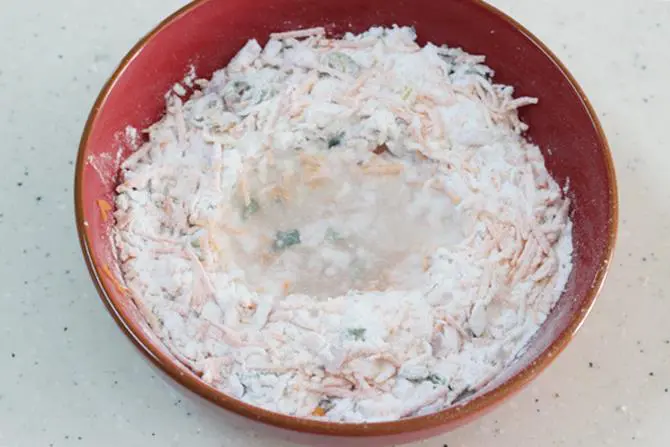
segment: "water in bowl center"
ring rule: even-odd
[[[245,279],[249,287],[260,292],[300,293],[322,298],[342,295],[351,290],[403,290],[419,287],[430,264],[430,257],[438,247],[450,246],[461,240],[463,236],[453,205],[441,192],[426,186],[425,182],[430,176],[430,166],[386,165],[384,169],[371,169],[369,163],[362,164],[339,154],[330,154],[318,157],[302,154],[294,171],[289,161],[277,160],[278,168],[250,180],[246,201],[242,204],[246,229],[235,245],[237,264],[245,271]]]

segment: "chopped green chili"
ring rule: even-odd
[[[275,241],[273,247],[276,251],[280,251],[292,246],[296,245],[301,243],[299,230],[295,229],[294,230],[284,231],[278,231],[276,234]]]
[[[341,52],[334,52],[328,54],[325,59],[325,64],[329,67],[340,72],[356,77],[359,73],[362,67],[352,58],[346,54]]]
[[[335,404],[330,397],[326,397],[326,398],[321,399],[318,404],[318,407],[323,409],[323,411],[327,413],[329,411],[333,408],[334,408]]]
[[[464,400],[476,393],[476,391],[466,387],[466,388],[455,397],[452,403],[456,403],[460,401]]]
[[[339,132],[328,139],[328,147],[329,149],[336,146],[340,145],[344,136],[344,132]]]
[[[330,227],[326,230],[326,232],[324,238],[326,241],[331,242],[335,242],[343,239],[343,238],[341,234]]]
[[[242,211],[242,216],[243,220],[246,220],[251,216],[260,210],[260,205],[256,199],[252,198],[251,198],[248,204],[244,206],[243,210]]]
[[[348,335],[355,340],[360,341],[366,340],[365,339],[366,328],[351,328],[347,330]]]
[[[435,385],[443,385],[446,383],[445,379],[438,375],[433,373],[432,373],[428,375],[428,376],[420,378],[416,378],[406,379],[409,381],[416,384],[422,383],[427,381]]]

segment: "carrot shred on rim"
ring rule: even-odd
[[[101,216],[103,220],[103,222],[107,222],[109,218],[109,214],[112,209],[112,205],[107,201],[103,199],[97,199],[96,202],[99,208]]]
[[[102,268],[103,271],[108,278],[112,282],[119,293],[126,294],[129,292],[128,288],[122,285],[119,281],[114,275],[111,271],[108,265],[109,264],[104,264]]]

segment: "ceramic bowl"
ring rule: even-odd
[[[617,225],[617,194],[613,164],[604,133],[580,86],[545,45],[515,21],[483,2],[460,0],[254,0],[198,0],[173,14],[147,35],[128,53],[100,94],[90,114],[81,141],[76,168],[75,191],[76,221],[84,257],[100,296],[121,329],[153,364],[187,389],[228,413],[253,422],[256,428],[273,426],[275,434],[295,434],[297,440],[317,445],[339,444],[381,445],[421,439],[460,426],[491,409],[521,389],[549,365],[568,344],[588,314],[602,286],[612,253]],[[550,173],[563,186],[569,182],[568,194],[573,203],[571,214],[574,224],[574,267],[563,295],[524,354],[487,387],[454,407],[429,415],[379,423],[336,423],[297,418],[260,409],[219,392],[179,363],[149,330],[129,297],[117,283],[118,267],[113,260],[109,229],[112,222],[104,204],[112,204],[120,160],[129,154],[125,127],[143,128],[160,118],[164,111],[164,95],[193,65],[199,77],[208,77],[227,62],[249,38],[256,38],[263,44],[270,32],[324,25],[332,36],[348,31],[361,32],[373,25],[414,25],[422,44],[428,41],[462,47],[468,52],[487,55],[487,64],[497,72],[496,81],[514,86],[518,95],[540,97],[539,105],[522,109],[521,118],[532,127],[528,136],[541,147]]]

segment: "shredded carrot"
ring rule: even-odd
[[[222,250],[220,246],[219,246],[214,238],[210,232],[208,235],[208,241],[209,243],[216,252],[221,252]]]
[[[103,199],[98,199],[96,202],[99,208],[103,222],[107,222],[109,215],[108,213],[112,210],[112,205],[107,201]]]
[[[271,33],[270,36],[271,39],[282,39],[295,38],[295,39],[308,37],[315,36],[321,36],[325,35],[325,29],[322,27],[313,27],[315,28],[310,28],[292,31],[281,32]]]
[[[458,195],[453,192],[449,190],[446,190],[445,192],[450,199],[453,203],[453,204],[457,205],[461,202],[461,198]]]
[[[246,231],[238,228],[237,228],[224,224],[222,224],[221,227],[222,228],[226,231],[233,234],[238,235],[246,233],[244,232]]]
[[[240,193],[244,202],[245,206],[249,206],[251,202],[251,197],[247,184],[246,173],[242,171],[241,177],[238,184],[240,192]]]
[[[284,201],[288,201],[289,197],[289,196],[286,190],[283,186],[277,186],[273,187],[270,191],[270,196],[275,200]]]
[[[430,266],[430,256],[424,256],[423,261],[423,271],[425,272],[429,270]]]
[[[262,264],[266,266],[272,264],[276,258],[277,257],[273,254],[267,252],[263,252],[260,257]]]
[[[128,293],[128,289],[119,282],[119,281],[114,275],[107,264],[106,264],[104,265],[103,265],[102,269],[105,274],[112,282],[119,293],[124,294]]]
[[[317,157],[310,155],[305,154],[301,152],[299,156],[302,163],[313,167],[319,167],[322,165],[321,164]]]
[[[209,243],[209,234],[205,235],[203,235],[197,239],[201,247],[207,247]]]
[[[398,164],[394,165],[369,166],[364,166],[363,171],[366,173],[376,175],[397,175],[401,173],[404,169],[403,165]]]
[[[418,150],[415,151],[415,152],[417,156],[420,160],[424,161],[429,159],[424,153]]]
[[[312,189],[314,189],[324,185],[324,184],[328,182],[328,178],[321,177],[317,177],[309,180],[305,183]]]
[[[283,291],[284,295],[288,295],[289,293],[288,294],[291,284],[291,282],[287,280],[286,279],[283,283]]]
[[[321,417],[325,416],[326,412],[327,411],[323,408],[319,406],[317,407],[316,407],[312,413],[312,415],[317,417]]]

